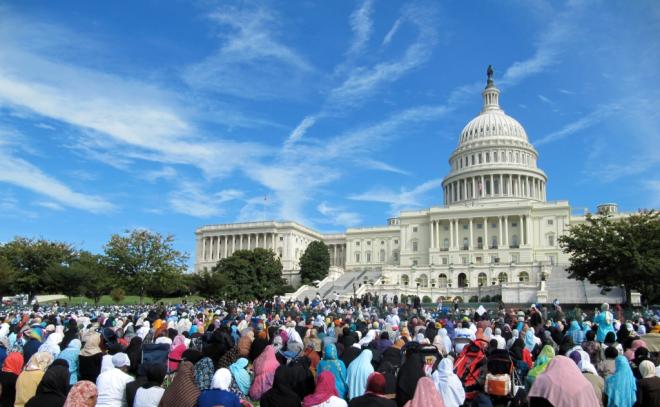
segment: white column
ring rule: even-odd
[[[499,195],[500,197],[504,196],[503,178],[503,176],[501,173],[499,176]]]
[[[471,250],[473,249],[473,223],[472,218],[469,218],[469,238],[468,249]]]
[[[502,247],[503,245],[503,232],[502,227],[503,225],[502,218],[500,215],[498,218],[498,228],[499,236],[498,245],[498,249]]]
[[[505,223],[504,224],[504,243],[506,248],[510,247],[509,246],[508,224],[508,216],[505,216],[504,219]]]
[[[450,246],[449,244],[450,249],[453,249],[454,247],[454,221],[453,219],[449,219],[449,224],[450,234],[449,239],[450,237]]]
[[[463,196],[464,200],[467,200],[467,179],[463,179]]]
[[[201,258],[204,262],[206,259],[206,239],[204,236],[201,240],[201,247],[202,245],[201,252]]]
[[[431,221],[430,224],[430,231],[431,245],[431,249],[434,249],[435,247],[435,221]]]
[[[228,256],[228,237],[226,234],[224,237],[224,258],[227,258]]]
[[[488,237],[488,228],[489,226],[487,217],[485,217],[484,220],[484,248],[487,249],[489,248]]]
[[[529,215],[525,215],[526,223],[525,221],[526,229],[526,244],[531,247],[532,231],[532,223],[529,221],[531,220]]]
[[[510,175],[509,173],[507,182],[508,186],[507,190],[508,196],[513,196],[513,190],[512,192],[513,186],[513,184],[511,174]]]

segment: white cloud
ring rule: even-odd
[[[141,177],[145,179],[150,182],[154,182],[160,179],[164,179],[166,180],[173,179],[178,175],[177,170],[170,166],[166,166],[158,170],[150,171],[145,172]]]
[[[325,202],[322,202],[317,205],[317,210],[327,218],[327,222],[340,226],[349,227],[359,225],[362,221],[362,217],[358,213],[347,211],[342,207],[335,207],[330,205]]]
[[[356,164],[365,168],[395,173],[403,175],[410,175],[410,172],[404,170],[396,167],[387,163],[373,159],[365,158],[356,160]]]
[[[282,18],[264,7],[237,7],[225,6],[219,8],[210,15],[210,19],[220,27],[227,30],[220,39],[222,44],[215,54],[198,63],[187,67],[184,72],[184,80],[193,87],[200,90],[208,90],[241,98],[256,99],[299,97],[298,90],[304,88],[300,85],[306,76],[314,71],[313,67],[293,49],[277,40],[278,23]]]
[[[382,42],[382,46],[387,46],[392,40],[394,36],[398,31],[401,25],[402,21],[401,17],[400,17],[398,18],[397,18],[392,26],[385,36]]]
[[[40,206],[44,208],[53,210],[57,211],[61,211],[65,209],[59,204],[54,202],[48,201],[39,201],[34,203],[35,205]]]
[[[285,148],[289,148],[296,142],[303,137],[308,128],[314,125],[316,121],[316,116],[306,116],[299,124],[291,133],[285,144]]]
[[[537,95],[540,100],[545,103],[551,106],[554,106],[555,104],[552,100],[545,96],[541,94]]]
[[[442,179],[434,179],[425,182],[411,189],[407,189],[403,187],[398,191],[383,187],[375,188],[362,193],[350,196],[349,199],[360,201],[378,202],[390,204],[391,212],[394,215],[404,209],[418,208],[424,204],[423,198],[429,191],[435,191],[437,195],[441,196],[442,192],[441,188],[442,184]]]
[[[350,25],[354,35],[353,41],[348,51],[349,55],[355,55],[360,53],[366,47],[367,43],[371,36],[373,29],[373,22],[371,18],[371,15],[373,11],[373,0],[364,0],[360,7],[355,10],[350,17]]]
[[[14,157],[4,151],[0,150],[0,182],[4,182],[15,185],[52,199],[65,206],[80,209],[94,213],[102,213],[110,211],[114,209],[114,205],[108,201],[96,195],[89,195],[73,191],[72,189],[57,179],[46,174],[37,167],[22,159]]]
[[[205,192],[202,185],[188,181],[182,181],[179,186],[178,189],[170,193],[168,200],[171,208],[177,212],[195,217],[205,218],[223,215],[226,211],[222,204],[242,198],[243,194],[241,191],[230,189],[220,191],[216,193],[209,193]]]
[[[619,105],[613,104],[608,105],[600,105],[593,111],[577,120],[567,124],[559,130],[546,135],[533,142],[536,146],[541,145],[560,140],[574,134],[586,129],[599,123],[622,108]]]

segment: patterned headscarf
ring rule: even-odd
[[[215,370],[213,362],[209,357],[204,357],[195,364],[194,371],[194,379],[195,383],[202,391],[211,389],[213,377]]]
[[[65,403],[63,407],[87,407],[89,399],[98,396],[98,391],[96,385],[90,381],[83,380],[78,382],[73,386],[69,392]]]

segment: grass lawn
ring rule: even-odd
[[[107,294],[100,299],[99,305],[132,305],[139,304],[140,300],[139,296],[135,295],[127,295],[121,302],[117,303]],[[185,299],[189,303],[193,303],[201,300],[203,298],[195,295],[194,295],[193,296],[183,297],[165,298],[158,301],[167,304],[174,304],[181,303],[181,301]],[[86,303],[92,305],[94,304],[93,300],[87,297],[72,297],[71,301],[64,299],[60,300],[60,304],[67,303],[70,305],[77,305]],[[144,297],[144,304],[153,304],[153,300],[149,297]]]

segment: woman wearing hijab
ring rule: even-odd
[[[263,394],[260,400],[260,407],[268,407],[299,406],[302,400],[290,385],[295,380],[292,376],[293,372],[288,366],[279,366],[276,371],[273,382],[272,388]]]
[[[592,385],[597,398],[602,401],[605,388],[605,386],[603,378],[599,376],[595,367],[591,362],[588,354],[582,350],[577,350],[570,353],[570,358],[575,361],[583,375]]]
[[[78,380],[87,380],[95,383],[98,376],[101,372],[101,368],[103,356],[103,352],[100,348],[101,338],[100,334],[96,332],[93,332],[86,335],[84,345],[79,355],[78,376]]]
[[[405,407],[427,407],[431,406],[438,407],[444,407],[445,404],[432,379],[427,377],[422,377],[417,384],[413,398],[405,404]]]
[[[660,406],[660,377],[656,377],[656,367],[650,360],[643,360],[638,367],[642,378],[637,383],[637,405],[642,406]]]
[[[614,332],[608,332],[605,337],[604,344],[605,347],[611,346],[615,348],[618,352],[618,354],[623,355],[624,352],[623,347],[621,343],[617,342],[616,335]]]
[[[401,407],[413,397],[417,384],[420,378],[425,376],[424,367],[424,361],[419,353],[415,353],[407,357],[398,374],[397,379],[396,404]]]
[[[629,361],[633,361],[635,358],[635,353],[638,349],[643,348],[647,348],[646,344],[643,340],[639,339],[635,339],[637,340],[633,340],[630,348],[624,352],[624,354]]]
[[[375,371],[374,370],[371,362],[373,354],[371,350],[365,349],[360,354],[348,367],[347,372],[348,396],[349,400],[365,393],[368,376]]]
[[[255,400],[259,400],[263,394],[273,386],[274,376],[277,369],[280,365],[275,354],[275,348],[269,344],[254,362],[253,367],[255,373],[255,377],[249,392],[250,397]]]
[[[585,407],[596,407],[600,405],[600,400],[598,400],[589,381],[583,376],[573,361],[569,358],[564,356],[558,355],[551,360],[544,372],[537,377],[529,393],[530,407],[543,406],[550,405],[554,407],[572,407],[576,406]]]
[[[533,329],[528,329],[525,333],[524,339],[525,349],[527,349],[533,356],[535,353],[535,349],[537,345]]]
[[[248,358],[250,362],[253,362],[263,351],[268,344],[268,335],[267,330],[262,330],[256,337],[252,343],[250,349],[249,357]]]
[[[302,407],[347,407],[346,401],[339,397],[336,388],[334,375],[328,371],[323,371],[318,377],[314,393],[307,396],[303,399]]]
[[[21,372],[24,362],[23,355],[19,352],[10,352],[3,362],[2,371],[0,374],[0,406],[14,406],[16,391],[16,381]]]
[[[384,393],[385,391],[385,378],[382,374],[375,372],[368,377],[366,391],[364,395],[356,397],[349,401],[348,407],[397,407],[396,403],[392,400],[387,398]]]
[[[440,362],[436,371],[432,375],[433,380],[438,391],[442,396],[445,407],[459,407],[465,402],[465,392],[462,383],[458,377],[453,371],[453,363],[451,358],[443,358]]]
[[[199,397],[197,405],[199,407],[212,407],[216,406],[231,407],[240,407],[241,405],[239,397],[229,391],[232,379],[230,371],[225,368],[221,368],[214,374],[211,389],[203,391]]]
[[[234,386],[238,389],[240,393],[240,397],[248,397],[249,391],[251,384],[251,378],[249,372],[247,371],[247,367],[249,363],[247,358],[239,358],[234,364],[230,365],[229,369],[232,375],[233,381],[232,386]]]
[[[325,371],[332,373],[335,379],[335,384],[338,396],[345,399],[346,391],[347,371],[343,362],[338,359],[336,346],[333,344],[327,344],[324,348],[323,358],[317,366],[317,374],[320,374]]]
[[[35,395],[25,405],[25,407],[62,407],[66,400],[67,394],[69,390],[69,372],[67,367],[55,365],[48,368],[38,386]]]
[[[507,345],[506,343],[507,349],[510,349],[513,345],[514,342],[518,339],[519,339],[519,332],[517,329],[513,329],[511,332],[511,338],[507,340]]]
[[[61,350],[59,343],[62,341],[63,335],[58,332],[52,332],[47,338],[45,342],[39,347],[38,352],[47,352],[51,354],[54,360],[58,357]]]
[[[546,345],[543,348],[537,358],[534,367],[528,372],[527,377],[527,388],[529,389],[532,385],[537,377],[546,370],[549,363],[555,356],[555,352],[551,346]]]
[[[168,354],[168,372],[175,372],[178,368],[180,361],[181,363],[183,353],[187,348],[185,344],[180,344],[172,348]]]
[[[195,383],[200,390],[203,391],[211,389],[212,382],[215,371],[214,365],[210,358],[204,357],[197,362],[194,366],[194,379]]]
[[[67,347],[60,353],[58,359],[67,361],[69,369],[70,377],[70,385],[75,384],[78,380],[79,359],[79,355],[81,350],[81,344],[80,340],[76,339],[72,339],[69,343]]]
[[[579,325],[578,321],[574,320],[572,320],[570,326],[566,334],[572,338],[574,344],[577,345],[581,345],[584,340],[585,340],[584,333],[582,329]]]
[[[166,375],[166,371],[163,365],[157,364],[151,364],[146,367],[146,381],[140,385],[135,394],[133,403],[133,407],[157,407],[165,391],[161,386]]]
[[[180,365],[172,383],[166,389],[159,403],[159,407],[195,407],[200,394],[200,390],[195,383],[193,369],[195,368],[191,362],[183,361]]]
[[[23,407],[27,401],[31,399],[36,394],[37,388],[43,377],[47,368],[52,362],[52,354],[45,352],[37,352],[30,358],[23,372],[18,377],[16,383],[16,392],[15,407]]]
[[[377,372],[382,374],[385,378],[386,382],[384,392],[385,396],[392,399],[395,397],[396,393],[397,378],[396,377],[396,368],[389,362],[385,360],[380,363],[378,367]]]
[[[615,373],[606,379],[606,393],[608,400],[608,407],[632,407],[637,399],[636,394],[636,382],[628,361],[623,355],[619,355],[615,360]]]
[[[98,391],[95,384],[89,381],[83,380],[84,381],[79,381],[70,389],[63,407],[95,407],[98,395]]]
[[[250,328],[246,328],[242,333],[237,345],[239,357],[245,357],[249,356],[250,351],[252,343],[254,340],[254,331]]]

